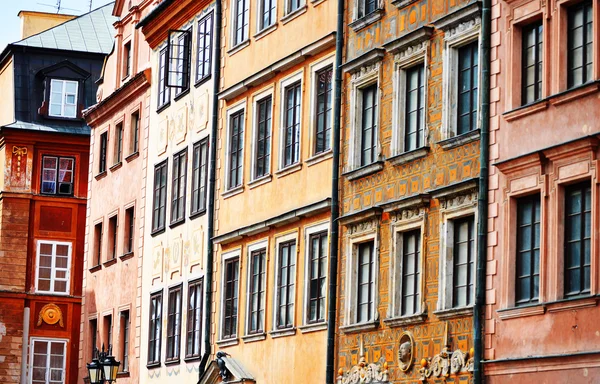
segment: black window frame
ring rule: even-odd
[[[167,320],[166,352],[165,363],[177,362],[180,360],[181,346],[181,331],[182,307],[183,295],[182,284],[177,285],[169,288],[168,293]]]
[[[116,214],[109,218],[109,235],[110,239],[109,248],[109,260],[115,260],[117,256],[117,249],[118,241],[117,237],[118,233],[118,215]]]
[[[108,135],[108,131],[101,133],[100,138],[99,164],[98,173],[98,174],[102,174],[106,172],[107,170],[107,157]]]
[[[592,184],[589,180],[564,187],[564,258],[563,264],[564,278],[564,297],[569,298],[589,295],[591,291],[591,254],[592,208]],[[581,210],[578,212],[572,211],[569,196],[578,193],[584,196],[581,200]],[[579,260],[578,265],[570,265],[577,263],[571,262],[570,258],[573,254],[570,250],[569,243],[574,244],[579,242]],[[575,219],[570,219],[579,216],[579,228],[579,239],[570,239],[569,234]],[[575,291],[569,290],[573,277],[570,275],[575,272],[579,272],[579,290]],[[589,228],[586,224],[586,214],[589,218]],[[587,253],[586,250],[586,241],[587,243]]]
[[[128,78],[131,74],[132,60],[132,53],[131,49],[132,45],[130,40],[123,45],[124,58],[123,64],[124,74],[122,77],[124,79]]]
[[[522,86],[521,93],[521,104],[526,105],[537,101],[542,98],[543,75],[543,21],[539,20],[528,25],[522,28],[521,32],[522,36],[521,74],[521,82]],[[527,52],[533,49],[533,64],[527,65]],[[527,89],[533,86],[533,99],[528,99],[527,94]],[[533,67],[534,74],[533,79],[529,79],[528,74],[528,69]],[[533,41],[533,46],[527,43],[531,37]]]
[[[478,106],[479,102],[479,40],[475,40],[458,48],[457,57],[458,55],[458,65],[457,70],[458,74],[457,91],[457,110],[456,131],[457,135],[465,134],[473,131],[477,129],[478,125],[477,119],[479,110]],[[469,111],[462,114],[469,117],[469,122],[467,126],[463,126],[461,120],[461,107],[463,104],[461,95],[468,93],[468,103]],[[470,86],[468,90],[461,90],[462,79],[464,78],[466,71],[468,71],[469,81]],[[462,54],[468,55],[471,65],[464,69],[460,67]]]
[[[60,156],[47,154],[43,154],[41,159],[42,171],[40,177],[40,194],[48,196],[74,196],[75,185],[76,167],[77,162],[75,157],[69,156]],[[55,176],[54,183],[55,189],[55,193],[45,192],[44,187],[44,182],[49,182],[49,180],[44,180],[44,170],[46,169],[44,165],[44,160],[47,158],[56,158],[56,168],[54,168]],[[60,168],[61,160],[67,160],[72,161],[71,182],[60,181],[61,167]],[[60,190],[63,185],[70,186],[70,193],[61,193]]]
[[[229,120],[230,125],[228,137],[229,141],[228,148],[228,167],[227,190],[231,190],[240,186],[243,184],[243,158],[245,114],[245,110],[242,109],[230,115]],[[236,161],[235,166],[233,164],[234,157]],[[237,131],[235,130],[237,126]]]
[[[124,239],[124,254],[126,255],[134,253],[135,240],[134,235],[135,237],[135,206],[130,207],[126,208],[125,213],[126,227],[126,231]]]
[[[161,291],[150,294],[150,306],[148,342],[148,347],[147,366],[150,367],[159,366],[161,362],[162,323],[162,304],[163,292]]]
[[[249,259],[249,284],[248,313],[247,334],[259,334],[265,332],[266,306],[266,299],[265,295],[266,285],[266,248],[251,251]],[[258,262],[258,271],[255,270],[257,260]],[[253,321],[255,321],[256,327],[253,326]],[[262,313],[262,322],[261,319],[261,311]],[[256,310],[254,309],[256,302]]]
[[[187,146],[186,148],[173,155],[173,170],[171,176],[172,193],[171,194],[171,217],[170,226],[172,227],[185,221],[187,186]]]
[[[95,242],[94,240],[95,250],[94,248],[96,262],[93,267],[98,266],[102,263],[102,248],[103,226],[103,222],[99,222],[94,225],[94,230]]]
[[[277,295],[276,322],[276,329],[288,329],[294,327],[295,313],[295,299],[296,277],[296,262],[297,244],[295,239],[279,243],[278,248],[277,281],[277,285],[276,289]],[[288,260],[285,266],[283,264],[284,249],[287,249]],[[286,278],[284,283],[282,277],[285,273]],[[285,287],[285,295],[282,295],[282,291]],[[290,306],[292,308],[290,317],[289,310]],[[285,309],[283,313],[281,309]]]
[[[97,346],[98,326],[98,319],[96,318],[92,318],[94,319],[89,319],[90,336],[91,356],[92,359],[96,357],[96,353],[98,348]]]
[[[418,314],[421,310],[421,305],[420,301],[421,295],[420,283],[421,273],[421,245],[422,237],[420,228],[401,233],[402,239],[402,274],[401,278],[402,283],[401,296],[401,316],[409,316]],[[416,236],[414,253],[408,252],[407,246],[408,242],[407,239],[411,236]],[[407,276],[413,276],[413,286],[412,286],[414,293],[407,293]],[[410,273],[407,267],[410,255],[414,255],[413,265],[414,269],[414,272]],[[411,296],[412,298],[412,312],[408,312],[406,303]]]
[[[164,230],[166,226],[167,193],[168,175],[168,164],[167,160],[165,160],[155,166],[154,173],[153,199],[152,212],[152,230],[151,235],[158,233]],[[162,183],[163,176],[161,175],[164,171],[164,183]],[[162,215],[162,226],[160,222]],[[156,205],[158,200],[158,206]]]
[[[406,81],[405,92],[405,108],[404,112],[405,117],[404,132],[404,151],[407,152],[421,148],[424,146],[425,139],[424,135],[425,127],[425,86],[426,82],[425,71],[425,64],[421,63],[405,70]],[[416,88],[410,88],[410,81],[412,73],[416,73],[417,79],[417,83]],[[413,109],[411,102],[411,93],[417,92],[416,103]],[[413,117],[416,121],[416,132],[409,131]],[[409,137],[416,134],[415,145],[411,147]]]
[[[175,88],[175,98],[176,100],[190,89],[191,67],[192,35],[192,27],[185,30],[169,30],[168,32],[165,70],[165,85],[170,88]]]
[[[214,25],[213,16],[213,12],[211,12],[198,21],[197,26],[197,49],[196,72],[196,83],[197,85],[205,81],[211,77],[212,71],[212,61],[213,49],[212,45],[213,39],[213,29]]]
[[[254,169],[254,180],[265,176],[270,175],[271,145],[272,119],[272,96],[269,95],[256,102],[257,113],[256,114],[256,137]]]
[[[304,5],[304,0],[286,0],[286,15],[288,15],[300,10]]]
[[[594,79],[594,55],[593,49],[594,40],[593,21],[594,14],[593,5],[591,0],[586,0],[573,5],[569,6],[567,10],[567,87],[570,89],[588,83]],[[572,51],[582,48],[582,79],[581,83],[574,83],[573,72],[578,68],[574,68]],[[573,31],[579,28],[584,29],[581,37],[582,45],[577,47],[573,46],[574,42]],[[575,12],[582,10],[583,23],[579,26],[573,26]],[[592,30],[592,36],[591,41],[589,41],[586,30],[589,24]],[[589,45],[592,51],[590,56],[586,51]],[[588,20],[588,12],[592,15],[591,20]],[[588,65],[590,68],[588,71]]]
[[[259,0],[259,8],[260,6],[259,13],[259,23],[258,32],[262,31],[274,25],[277,19],[276,10],[277,0]],[[265,22],[267,19],[268,23]]]
[[[453,262],[452,297],[452,307],[456,308],[472,306],[474,302],[475,292],[474,293],[475,281],[475,259],[476,255],[475,242],[475,220],[473,215],[459,218],[453,220]],[[460,262],[460,244],[467,243],[467,253],[466,262]],[[467,237],[466,241],[460,239],[460,234],[458,229],[462,223],[467,223]],[[466,268],[466,273],[467,279],[465,284],[461,284],[458,272],[459,268]],[[461,295],[465,298],[465,304],[458,302]],[[466,292],[462,294],[458,292],[464,288]]]
[[[316,72],[315,77],[316,82],[315,87],[316,100],[315,113],[315,137],[314,154],[316,155],[331,150],[331,142],[332,122],[333,118],[332,111],[332,91],[333,69],[333,65],[330,65]]]
[[[123,126],[124,124],[122,120],[121,122],[117,123],[115,127],[115,134],[116,138],[115,149],[115,157],[114,161],[113,166],[120,164],[122,162],[123,148],[123,137],[124,131]]]
[[[233,29],[232,43],[232,47],[235,47],[243,43],[249,39],[249,0],[234,0],[233,19],[232,25]],[[242,11],[240,14],[240,8]]]
[[[167,85],[167,81],[166,77],[167,73],[167,56],[168,46],[161,49],[159,53],[158,76],[158,80],[157,85],[158,89],[157,94],[157,111],[161,111],[169,105],[171,100],[170,89]]]
[[[283,104],[284,112],[284,126],[283,133],[284,137],[283,144],[283,155],[282,168],[287,168],[300,162],[300,143],[301,128],[302,90],[302,85],[300,80],[299,80],[285,87],[284,92],[284,100]],[[292,104],[291,109],[289,106],[290,100]]]
[[[381,8],[378,5],[378,0],[359,0],[358,3],[357,15],[357,19],[359,19],[367,16]]]
[[[132,113],[130,117],[131,144],[130,151],[130,155],[138,153],[139,149],[139,132],[140,114],[139,110]]]
[[[360,166],[365,166],[376,162],[377,158],[378,110],[378,84],[374,83],[360,89],[361,105],[360,118],[361,116],[360,131]],[[373,94],[372,98],[373,102],[371,105],[366,105],[365,101],[369,92]],[[369,113],[372,121],[371,126],[367,126],[367,117]],[[367,147],[366,142],[367,136],[371,141],[371,145]]]
[[[516,230],[515,291],[515,306],[531,304],[539,302],[540,256],[541,230],[541,199],[539,194],[535,194],[516,199],[516,206],[517,213],[516,222]],[[524,271],[523,257],[527,257],[529,253],[529,274]],[[522,281],[528,282],[529,295],[525,296],[520,283]],[[531,206],[530,215],[526,215],[527,204]],[[528,236],[523,236],[523,231],[529,231]],[[529,237],[529,245],[523,242]]]
[[[239,261],[239,257],[233,257],[224,261],[223,270],[223,299],[221,335],[222,340],[237,338],[237,331],[239,311],[234,312],[234,308],[238,308],[239,302],[239,278],[240,274]],[[234,275],[229,275],[230,271]],[[228,314],[228,308],[230,309]]]
[[[129,336],[130,328],[130,310],[125,310],[120,312],[121,330],[121,338],[120,343],[121,355],[121,359],[120,372],[129,372],[129,354],[130,334]]]
[[[192,154],[192,184],[191,207],[190,217],[195,217],[206,212],[208,193],[207,183],[208,177],[209,138],[206,137],[193,145]]]
[[[203,277],[189,282],[188,287],[186,339],[186,351],[185,360],[200,358],[202,350],[201,340],[202,342],[203,316],[203,286],[204,282]],[[193,352],[197,348],[197,353]],[[194,294],[192,296],[192,290]]]
[[[318,232],[309,235],[308,256],[308,268],[307,272],[308,288],[307,316],[306,320],[307,324],[321,323],[325,321],[326,307],[326,291],[328,252],[328,238],[329,234],[327,230]],[[311,315],[313,306],[315,316]],[[315,254],[315,243],[317,248]]]
[[[374,319],[374,304],[375,294],[374,290],[375,284],[375,240],[370,240],[357,245],[357,280],[356,315],[356,323],[362,323],[369,322]],[[366,290],[366,301],[361,301],[361,296],[362,290]],[[363,319],[361,307],[366,306],[367,311],[365,319],[364,317]],[[364,274],[367,273],[366,282],[363,282]],[[363,258],[365,254],[366,249],[366,260]]]

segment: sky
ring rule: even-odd
[[[21,10],[47,12],[56,13],[56,5],[59,0],[0,0],[2,4],[2,12],[0,12],[0,52],[8,44],[20,40],[21,24],[20,20],[17,15]],[[61,0],[61,13],[80,15],[89,11],[89,6],[90,0]],[[92,0],[92,10],[115,0]]]

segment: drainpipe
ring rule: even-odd
[[[328,291],[328,318],[326,364],[326,384],[333,384],[335,379],[335,355],[337,296],[338,262],[338,249],[339,227],[338,221],[339,213],[339,183],[340,149],[341,105],[342,81],[342,64],[344,40],[344,0],[337,0],[337,16],[336,41],[334,97],[333,113],[332,146],[332,173],[331,196],[331,225],[329,249],[330,261],[328,279],[329,284]]]
[[[30,309],[27,305],[25,308],[24,306],[23,323],[22,350],[21,373],[21,379],[20,384],[27,384],[28,366],[28,358],[29,336]]]
[[[215,49],[214,56],[216,59],[213,65],[213,92],[212,109],[211,134],[209,145],[209,156],[210,160],[209,175],[207,218],[208,222],[207,227],[207,261],[205,279],[205,314],[204,337],[205,350],[199,366],[199,379],[203,375],[211,354],[212,305],[213,267],[213,246],[215,206],[216,164],[216,156],[217,138],[219,118],[219,101],[218,94],[220,90],[221,56],[221,27],[222,7],[221,0],[216,0],[215,5],[215,32]]]
[[[474,333],[474,369],[473,376],[475,384],[482,384],[484,380],[483,367],[483,358],[484,342],[483,338],[485,322],[485,303],[486,281],[488,214],[489,141],[490,107],[490,51],[491,29],[491,0],[482,0],[481,29],[481,83],[480,87],[481,95],[480,133],[480,167],[478,201],[478,230],[477,273],[476,292],[473,323]]]

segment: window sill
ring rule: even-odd
[[[451,149],[468,143],[474,141],[479,140],[480,136],[480,131],[481,130],[477,129],[472,131],[459,135],[440,141],[437,143],[445,150]]]
[[[278,338],[283,337],[292,336],[296,334],[296,329],[297,328],[293,327],[291,328],[279,329],[269,332],[271,338]]]
[[[122,372],[118,372],[117,374],[117,378],[126,378],[130,377],[130,372],[128,371],[124,371]]]
[[[556,312],[572,310],[580,309],[597,306],[598,301],[598,297],[587,295],[585,296],[581,296],[560,300],[550,303],[546,303],[546,308],[548,312]]]
[[[117,263],[117,258],[115,257],[111,259],[106,261],[103,263],[103,267],[105,267],[105,268],[113,265]]]
[[[430,150],[429,146],[425,146],[420,148],[399,154],[387,159],[391,164],[395,166],[399,166],[420,158],[426,157]]]
[[[180,363],[180,359],[179,358],[175,358],[173,359],[169,359],[165,360],[164,365],[167,366],[172,365],[176,365]]]
[[[134,253],[133,251],[124,254],[119,257],[121,261],[125,261],[130,259],[134,257]]]
[[[289,13],[282,18],[281,19],[282,24],[284,25],[303,14],[306,13],[307,9],[307,5],[305,3],[303,6]]]
[[[533,304],[529,305],[511,308],[505,309],[497,310],[498,317],[502,320],[506,320],[515,318],[519,318],[538,315],[541,315],[545,313],[545,306],[542,304]]]
[[[190,93],[190,89],[189,84],[187,88],[182,90],[180,93],[176,93],[176,94],[174,97],[174,101],[177,101],[181,99],[185,96]]]
[[[381,7],[368,14],[351,22],[348,26],[356,32],[357,32],[365,28],[378,21],[383,17],[384,11]]]
[[[259,32],[254,35],[253,37],[255,40],[259,40],[265,36],[276,30],[278,26],[277,22],[275,22],[270,26],[265,28]]]
[[[454,318],[468,316],[473,316],[473,306],[468,307],[464,307],[452,308],[435,311],[432,313],[435,315],[441,320],[453,319]]]
[[[239,340],[236,336],[236,338],[234,338],[222,340],[217,341],[216,343],[219,348],[223,348],[237,345],[239,344]]]
[[[197,79],[194,85],[197,88],[208,81],[211,77],[211,74],[210,74],[198,79]]]
[[[393,0],[392,3],[394,5],[400,9],[404,8],[418,1],[419,0]]]
[[[97,264],[99,265],[94,266],[90,268],[89,267],[89,272],[92,273],[94,273],[102,269],[102,265],[101,264]]]
[[[383,320],[386,325],[390,327],[398,327],[402,326],[419,324],[424,322],[427,318],[427,313],[422,313],[418,314],[400,317],[388,318]]]
[[[164,233],[166,229],[167,228],[163,227],[158,229],[157,229],[151,232],[150,235],[153,237],[160,234]]]
[[[511,122],[520,118],[533,114],[537,113],[539,111],[546,110],[549,106],[548,100],[540,100],[526,105],[525,105],[504,113],[504,117],[507,122]]]
[[[546,312],[551,313],[596,307],[600,299],[600,295],[592,296],[588,295],[554,301],[553,302],[537,303],[516,307],[497,310],[498,315],[501,320],[505,320],[530,316],[546,314]]]
[[[135,159],[139,157],[139,151],[137,151],[132,153],[125,158],[126,162],[130,162]]]
[[[380,160],[362,167],[346,172],[341,174],[346,177],[349,181],[355,180],[378,172],[382,170],[384,162]]]
[[[196,355],[198,356],[188,356],[184,358],[184,362],[186,363],[190,363],[198,361],[202,360],[201,359],[201,355]]]
[[[304,325],[299,327],[300,331],[303,333],[308,333],[320,331],[325,330],[327,330],[328,326],[327,322],[323,321],[315,323],[313,323]]]
[[[272,176],[270,174],[266,174],[266,175],[260,177],[248,183],[249,190],[250,189],[252,189],[269,182],[272,180]]]
[[[153,363],[147,363],[146,367],[149,369],[152,369],[161,367],[161,362],[155,362]]]
[[[159,114],[169,107],[171,102],[169,101],[163,105],[159,106],[157,109],[156,113]]]
[[[331,149],[328,150],[317,154],[316,154],[309,158],[309,159],[305,160],[305,162],[309,167],[324,161],[332,158],[333,154]]]
[[[311,5],[312,3],[313,7],[315,7],[325,2],[327,0],[311,0]]]
[[[113,165],[108,169],[112,172],[113,172],[122,167],[122,161],[119,161],[119,162]]]
[[[245,48],[249,46],[250,44],[250,40],[248,39],[245,40],[239,43],[233,47],[229,50],[227,52],[228,55],[231,56]]]
[[[290,174],[294,173],[302,169],[302,163],[298,162],[298,163],[293,164],[279,170],[275,172],[275,175],[279,178],[284,177]]]
[[[103,171],[94,176],[96,180],[99,180],[105,177],[106,177],[107,173],[106,169],[105,171]]]
[[[191,220],[204,215],[207,211],[206,212],[206,208],[205,208],[198,211],[191,213],[189,217],[190,219]]]
[[[185,216],[182,218],[172,222],[169,224],[169,228],[174,228],[184,223],[185,223]]]
[[[346,334],[356,333],[366,331],[377,329],[379,326],[379,321],[377,320],[375,321],[374,321],[363,323],[347,325],[339,327],[340,330]]]
[[[235,187],[224,192],[220,195],[224,198],[222,199],[226,199],[241,193],[244,191],[244,186],[242,185],[238,185],[240,186]]]
[[[266,339],[266,333],[264,332],[258,332],[260,333],[246,335],[242,337],[242,339],[244,342],[245,343],[249,343],[254,342],[261,341]]]

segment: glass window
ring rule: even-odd
[[[131,128],[130,138],[131,142],[130,143],[130,153],[133,154],[138,152],[139,148],[139,125],[140,117],[139,112],[136,112],[131,115],[130,130]]]
[[[244,111],[239,111],[230,116],[230,122],[229,153],[229,172],[228,189],[232,189],[242,184],[243,156],[244,119]]]
[[[193,151],[193,163],[192,186],[192,201],[191,214],[194,215],[205,211],[206,207],[207,194],[208,144],[208,138],[207,138],[198,143],[194,144]]]
[[[565,189],[565,215],[564,262],[564,293],[565,297],[571,297],[590,293],[591,239],[591,187],[589,181],[571,186]]]
[[[151,365],[160,363],[161,351],[162,323],[162,291],[151,295],[150,302],[150,319],[148,341],[148,364]]]
[[[522,57],[522,104],[529,104],[542,98],[543,54],[543,25],[541,21],[523,28],[522,34],[522,46],[523,50]]]
[[[315,154],[325,152],[331,148],[332,109],[332,85],[333,67],[330,66],[317,72],[316,77],[317,81],[316,98],[316,124],[315,147]]]
[[[112,319],[112,315],[105,315],[103,321],[104,319],[104,342],[103,344],[107,346],[111,346],[112,344],[112,336],[113,328]]]
[[[377,8],[377,1],[375,0],[360,0],[358,4],[358,18],[360,18],[370,14],[374,12]]]
[[[259,31],[267,28],[274,24],[276,19],[276,0],[260,0],[260,14],[261,16],[259,20]]]
[[[181,311],[182,305],[181,298],[181,285],[169,289],[168,315],[167,322],[167,341],[166,360],[178,360],[180,355],[181,335]]]
[[[325,321],[326,305],[326,285],[327,267],[328,235],[327,230],[319,233],[310,235],[309,240],[309,269],[308,273],[309,277],[309,286],[308,290],[309,298],[307,323],[313,323]]]
[[[517,241],[516,272],[515,303],[519,305],[538,302],[539,298],[540,258],[540,195],[534,195],[518,199],[517,204],[517,230],[516,237]]]
[[[234,6],[233,39],[233,47],[247,40],[248,38],[248,31],[249,9],[249,0],[235,0]]]
[[[364,242],[358,245],[358,278],[357,301],[357,322],[360,323],[374,320],[373,311],[374,313],[374,283],[375,275],[374,250],[374,241]]]
[[[276,328],[286,328],[293,327],[294,323],[294,307],[295,291],[296,269],[295,261],[296,251],[296,243],[294,239],[293,241],[284,242],[279,245],[277,292],[277,305]]]
[[[233,258],[225,261],[224,266],[224,285],[223,308],[222,339],[235,338],[237,334],[238,302],[239,263],[239,258]]]
[[[454,231],[453,248],[454,252],[453,257],[453,307],[460,307],[473,305],[475,273],[474,267],[475,251],[475,242],[474,217],[472,216],[455,220],[453,224]]]
[[[412,315],[418,313],[420,309],[420,245],[420,230],[413,230],[402,234],[402,297],[401,316]]]
[[[109,219],[109,237],[110,241],[109,246],[109,256],[111,260],[116,258],[117,254],[117,243],[118,223],[118,219],[117,214]]]
[[[100,143],[99,162],[99,166],[98,173],[100,174],[107,171],[106,170],[107,160],[107,155],[108,134],[109,133],[105,132],[100,135]]]
[[[123,79],[124,78],[130,77],[131,73],[132,58],[131,53],[132,55],[131,48],[131,42],[129,42],[124,45],[123,67],[124,71]]]
[[[203,296],[203,278],[189,283],[188,290],[187,330],[187,335],[186,358],[196,358],[200,357],[201,349],[202,314]]]
[[[300,132],[301,92],[301,85],[299,81],[285,89],[284,122],[284,159],[283,166],[286,167],[298,162],[300,157]]]
[[[301,8],[304,4],[304,0],[287,0],[287,8],[288,6],[287,12],[288,14],[293,12]]]
[[[123,123],[120,123],[116,125],[116,139],[114,153],[114,164],[118,164],[121,163],[122,159],[123,137]]]
[[[71,243],[44,241],[39,240],[37,244],[38,262],[36,274],[36,292],[44,293],[63,294],[70,294],[70,279],[71,257],[72,246]]]
[[[98,333],[97,319],[92,319],[90,320],[89,321],[89,325],[90,343],[91,351],[90,360],[96,356],[97,344],[97,331]]]
[[[75,159],[67,157],[47,156],[42,156],[42,169],[41,192],[43,194],[73,195]]]
[[[211,76],[212,43],[213,13],[210,14],[201,19],[198,23],[197,50],[198,53],[197,58],[197,62],[196,81],[198,82]]]
[[[49,339],[43,340],[33,339],[31,349],[32,358],[31,373],[31,384],[64,384],[66,379],[66,341],[62,341]]]
[[[249,292],[250,296],[249,301],[249,307],[248,334],[259,333],[265,330],[264,324],[265,312],[265,289],[266,249],[253,251],[250,256],[250,288]]]
[[[51,79],[50,84],[50,92],[49,115],[53,117],[75,118],[77,117],[78,91],[78,82],[65,80]]]
[[[463,134],[471,131],[477,129],[478,93],[478,41],[473,42],[458,49],[458,55],[458,100],[457,105],[458,111],[457,134]]]
[[[152,232],[159,231],[165,228],[167,184],[167,162],[165,161],[155,166],[154,177],[153,205],[152,228]]]
[[[271,128],[272,120],[271,116],[272,112],[272,100],[271,95],[257,102],[257,125],[255,154],[254,177],[259,178],[268,174],[270,170],[271,132]]]
[[[362,103],[361,140],[361,152],[360,165],[362,166],[367,165],[376,161],[377,151],[377,111],[378,107],[377,98],[377,83],[361,90]]]
[[[126,208],[125,215],[126,222],[125,226],[124,247],[124,254],[129,254],[134,252],[134,245],[135,223],[135,216],[134,207]]]
[[[94,266],[97,266],[101,264],[102,258],[102,244],[103,228],[103,224],[101,223],[97,223],[94,228],[94,242],[95,240],[94,248],[95,262]]]
[[[405,151],[410,151],[424,146],[424,128],[425,124],[424,115],[425,104],[424,95],[425,80],[424,75],[424,65],[419,65],[406,70],[406,100],[405,123]]]
[[[181,32],[176,39],[177,43],[172,45],[169,47],[170,59],[168,63],[168,70],[167,87],[176,87],[175,96],[179,95],[188,90],[189,90],[190,83],[191,40],[192,33],[191,28],[189,30]],[[169,35],[169,44],[171,44],[171,38]]]
[[[121,372],[129,372],[129,342],[130,318],[129,311],[127,310],[120,313],[120,320],[121,338],[120,342],[121,354]]]
[[[592,80],[593,72],[593,10],[592,1],[585,1],[569,7],[568,12],[568,76],[568,87],[571,88],[585,83]]]
[[[171,224],[179,222],[185,219],[185,209],[187,162],[187,147],[186,149],[174,155],[173,160],[172,187],[171,216]]]
[[[159,56],[158,81],[157,104],[157,108],[159,109],[166,105],[170,102],[170,89],[167,85],[166,79],[165,77],[167,53],[167,46],[160,51]]]

